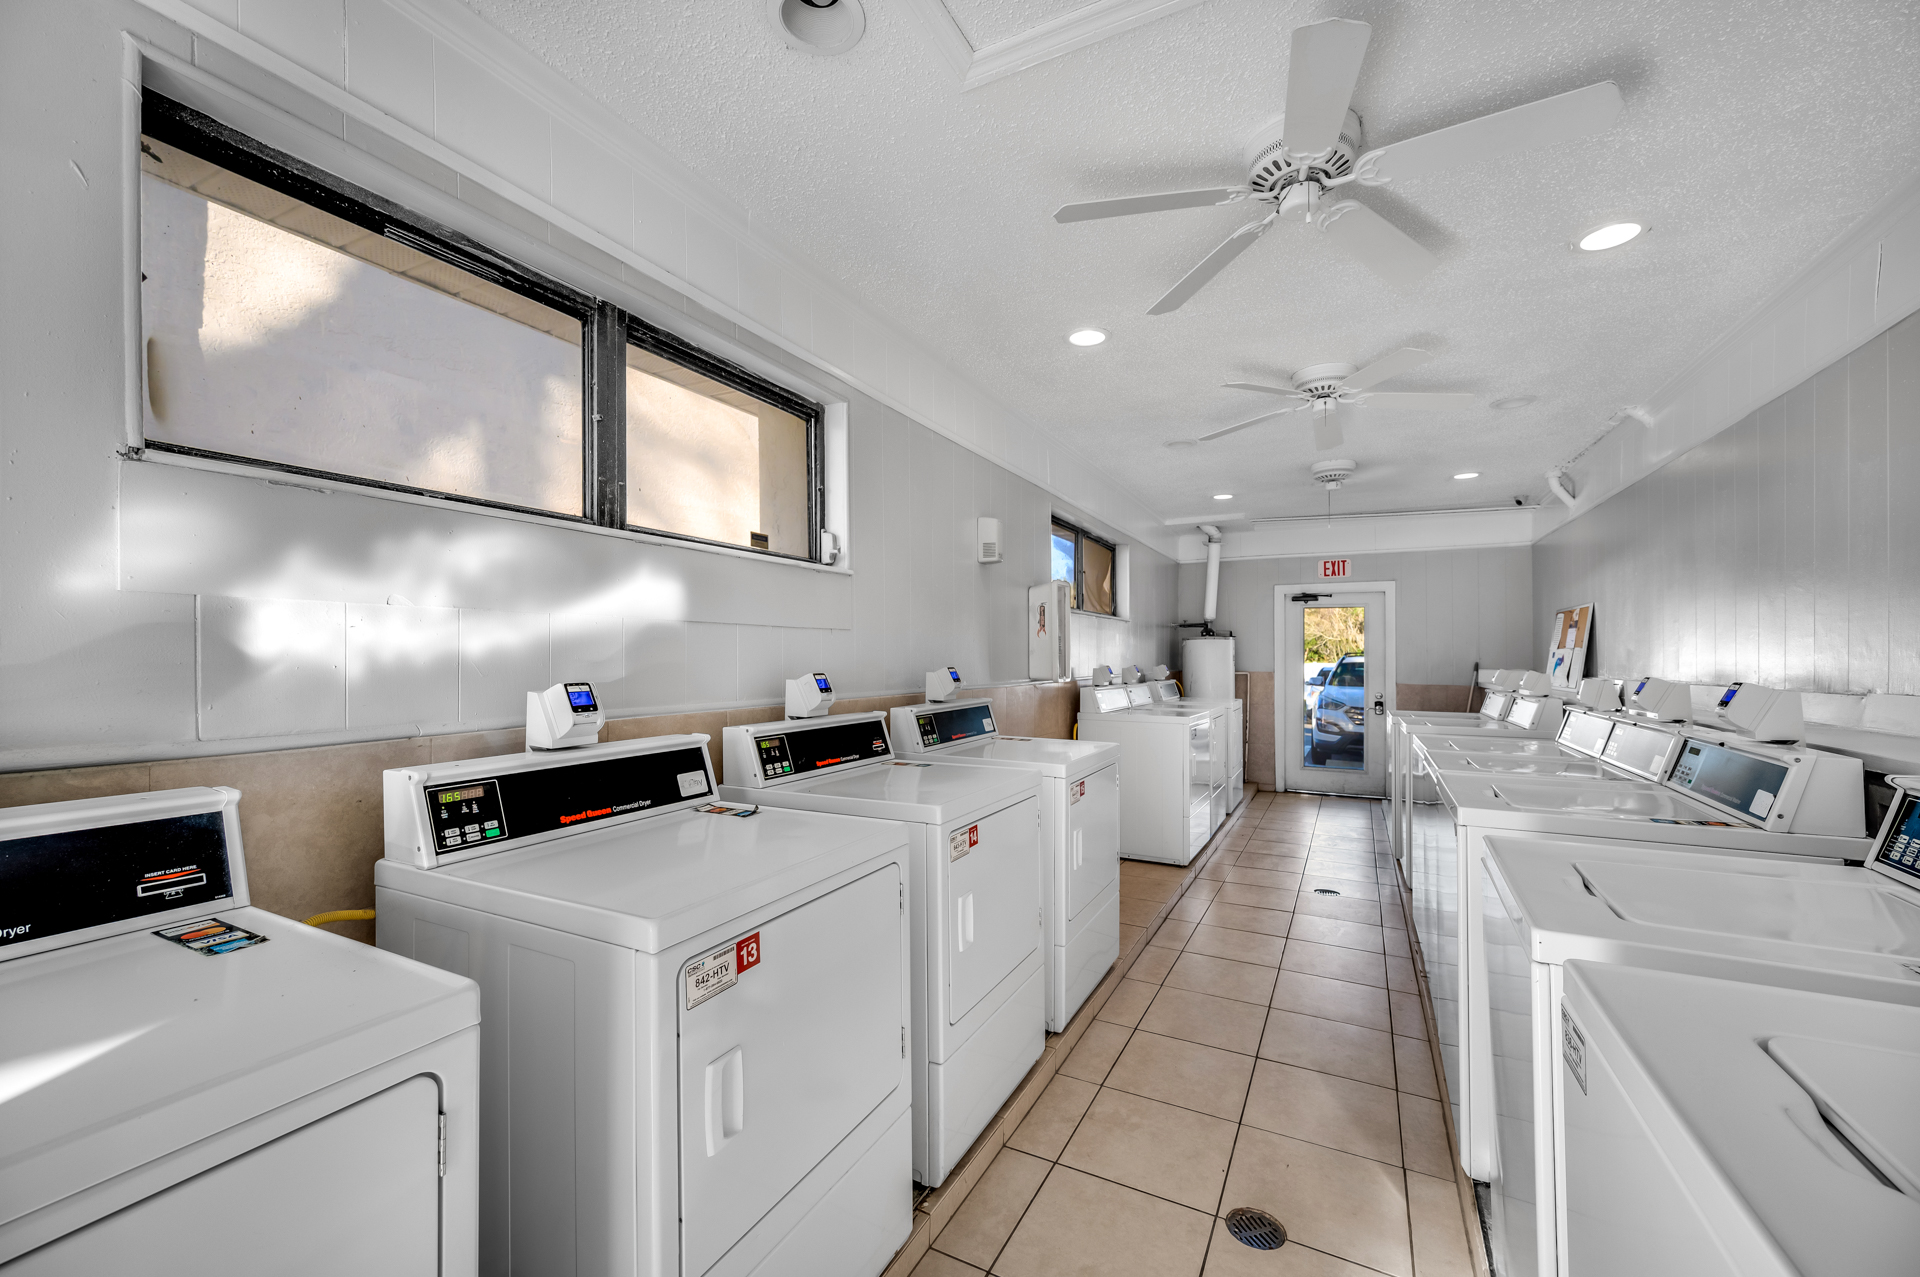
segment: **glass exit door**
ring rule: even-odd
[[[1334,793],[1384,794],[1386,781],[1385,726],[1392,682],[1386,595],[1384,591],[1345,591],[1325,594],[1297,591],[1280,595],[1284,610],[1276,663],[1276,745],[1286,789]]]

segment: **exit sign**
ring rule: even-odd
[[[1348,559],[1329,559],[1322,561],[1320,574],[1323,579],[1338,578],[1345,578],[1348,573]]]

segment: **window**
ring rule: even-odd
[[[1055,520],[1051,528],[1052,579],[1069,581],[1073,587],[1074,607],[1113,616],[1115,610],[1114,545],[1070,524]]]
[[[804,559],[817,558],[822,483],[817,406],[586,294],[523,267],[468,239],[231,131],[210,118],[149,91],[142,104],[142,309],[148,386],[144,423],[146,446],[642,530]]]

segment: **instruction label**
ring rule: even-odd
[[[1071,805],[1079,803],[1086,795],[1086,783],[1084,779],[1070,785],[1068,791]]]
[[[192,950],[209,955],[218,955],[254,945],[266,943],[269,937],[232,926],[216,918],[207,918],[158,930],[153,934]]]
[[[1562,1046],[1563,1060],[1577,1083],[1583,1095],[1587,1093],[1586,1064],[1586,1045],[1584,1036],[1563,1004],[1562,1009]]]
[[[689,1010],[735,985],[743,972],[759,964],[761,960],[761,934],[757,932],[716,949],[692,961],[685,969],[686,1005]]]
[[[950,836],[950,861],[956,861],[969,854],[974,847],[978,845],[979,838],[978,825],[974,824],[962,830],[956,830]]]

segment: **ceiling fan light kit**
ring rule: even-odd
[[[1360,369],[1345,363],[1318,364],[1304,368],[1292,376],[1290,388],[1241,382],[1227,383],[1225,388],[1281,396],[1299,401],[1292,405],[1201,436],[1199,442],[1211,441],[1292,412],[1309,410],[1313,413],[1315,448],[1334,448],[1343,444],[1343,431],[1334,414],[1340,406],[1370,403],[1389,408],[1445,408],[1466,406],[1476,397],[1466,392],[1377,392],[1371,387],[1418,366],[1432,357],[1428,351],[1404,347]]]
[[[1438,264],[1430,251],[1360,201],[1327,195],[1349,184],[1377,186],[1603,132],[1612,126],[1623,105],[1618,87],[1608,80],[1365,152],[1361,117],[1350,104],[1372,30],[1367,23],[1335,18],[1296,28],[1292,36],[1285,112],[1257,130],[1244,149],[1245,184],[1067,204],[1056,211],[1055,221],[1065,223],[1248,201],[1264,216],[1237,229],[1148,309],[1154,316],[1178,309],[1266,233],[1278,219],[1296,217],[1317,227],[1338,247],[1391,284],[1404,289],[1418,285]]]

